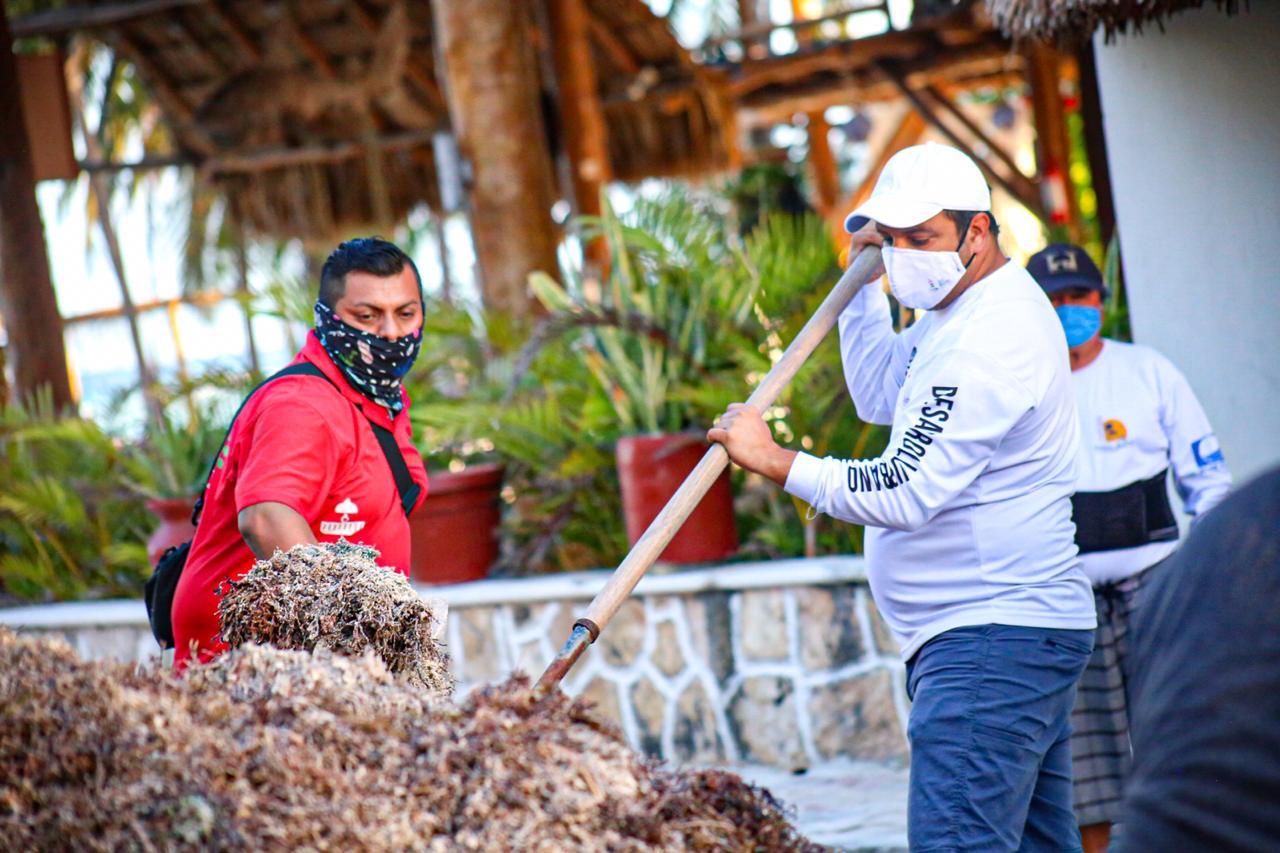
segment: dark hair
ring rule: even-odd
[[[990,211],[970,211],[944,210],[943,212],[956,226],[958,234],[962,235],[966,232],[974,217],[980,213],[985,214],[988,218],[990,225],[989,229],[991,234],[998,239],[1000,227],[998,223]]]
[[[318,300],[332,309],[345,293],[345,277],[351,271],[363,272],[382,277],[389,277],[401,273],[406,265],[412,269],[420,291],[422,287],[421,277],[412,259],[402,250],[394,244],[376,236],[349,240],[339,244],[326,260],[321,270]]]

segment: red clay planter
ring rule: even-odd
[[[709,448],[702,435],[682,434],[619,438],[616,447],[616,461],[620,480],[628,539],[633,545]],[[661,561],[673,563],[696,563],[722,559],[736,552],[738,545],[729,472],[725,470],[660,557]]]
[[[430,472],[428,496],[410,519],[412,543],[411,576],[414,580],[431,584],[450,584],[483,579],[499,553],[498,531],[503,468],[497,464],[485,464],[466,468],[459,472]]]
[[[192,539],[196,530],[191,521],[194,498],[162,498],[146,500],[145,507],[160,519],[160,524],[147,541],[147,554],[153,567],[168,548],[177,546]]]

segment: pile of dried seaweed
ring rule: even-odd
[[[811,850],[769,796],[729,773],[675,772],[644,761],[582,703],[557,694],[539,699],[521,679],[476,692],[460,705],[402,682],[372,653],[355,658],[246,645],[176,680],[165,672],[137,671],[122,665],[83,662],[61,641],[26,639],[0,628],[0,835],[11,849],[152,849],[533,850]]]
[[[376,564],[377,550],[339,540],[337,544],[301,545],[258,562],[241,580],[224,583],[219,607],[222,638],[232,647],[253,643],[306,651],[325,649],[350,657],[373,651],[392,672],[428,689],[446,693],[452,689],[447,660],[435,641],[437,629],[443,629],[443,618],[412,589],[404,575]]]

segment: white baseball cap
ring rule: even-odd
[[[892,228],[907,228],[920,224],[944,210],[973,211],[983,212],[991,210],[991,193],[981,171],[973,160],[956,148],[936,143],[926,143],[905,148],[891,157],[884,167],[868,200],[848,215],[845,221],[846,230],[852,232],[858,219],[864,218]]]

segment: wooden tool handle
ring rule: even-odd
[[[592,601],[584,618],[594,640],[666,547],[728,464],[728,453],[718,442],[710,448],[633,547],[602,590]],[[872,276],[880,261],[880,249],[874,246],[863,249],[845,271],[829,294],[748,399],[747,403],[763,411],[774,403],[782,390],[796,374],[821,341],[836,324],[839,316],[863,283]]]

